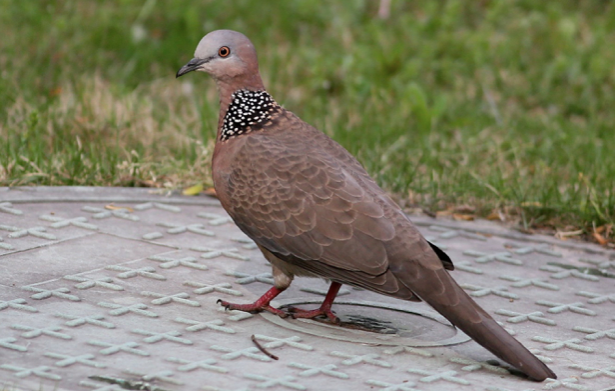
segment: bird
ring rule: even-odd
[[[256,48],[244,34],[231,30],[215,30],[204,36],[198,44],[193,58],[177,71],[176,78],[193,71],[207,72],[214,79],[219,95],[220,110],[212,166],[212,176],[217,196],[222,206],[241,230],[254,241],[272,267],[274,285],[253,303],[241,304],[218,300],[225,308],[256,313],[264,310],[283,317],[290,315],[301,318],[325,317],[332,322],[337,321],[332,304],[342,284],[363,288],[384,295],[410,301],[424,301],[482,346],[535,381],[556,378],[556,374],[506,331],[457,284],[450,274],[455,267],[448,255],[425,239],[403,211],[345,148],[277,103],[266,90],[259,72]],[[314,310],[274,308],[269,302],[289,287],[295,276],[316,277],[330,281],[329,290],[321,306]]]

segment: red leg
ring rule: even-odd
[[[284,317],[289,315],[283,311],[270,306],[270,301],[279,295],[285,289],[280,289],[273,287],[269,290],[253,303],[249,304],[235,304],[220,300],[216,301],[227,309],[238,310],[253,313],[257,313],[263,311],[268,311],[279,316]]]
[[[332,282],[330,286],[329,290],[320,308],[313,310],[304,310],[292,307],[288,309],[292,317],[297,318],[306,318],[311,319],[323,315],[327,317],[331,322],[337,323],[340,321],[331,310],[332,305],[334,300],[340,289],[342,284],[336,282]]]

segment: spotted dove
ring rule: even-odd
[[[485,348],[537,381],[557,377],[553,372],[506,331],[485,311],[474,302],[447,272],[454,269],[452,262],[444,252],[426,240],[394,201],[381,189],[360,164],[346,149],[275,102],[265,89],[259,73],[256,52],[250,40],[241,33],[219,29],[208,34],[199,43],[193,58],[177,72],[177,77],[192,71],[205,71],[214,78],[220,95],[220,113],[212,166],[215,189],[222,205],[242,231],[254,240],[273,268],[274,286],[253,304],[222,303],[226,308],[252,312],[267,311],[286,317],[287,312],[271,306],[270,301],[287,288],[295,276],[320,277],[331,281],[329,292],[319,309],[310,311],[294,309],[292,316],[310,318],[323,315],[335,322],[331,306],[341,285],[346,284],[405,300],[426,302]]]

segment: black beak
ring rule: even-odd
[[[210,60],[208,59],[193,58],[177,72],[176,77],[177,78],[185,74],[198,69],[204,63],[208,62]]]

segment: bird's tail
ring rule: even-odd
[[[446,274],[451,284],[446,287],[446,295],[457,299],[450,303],[445,301],[431,300],[430,295],[425,295],[424,300],[445,317],[453,324],[481,345],[498,357],[522,371],[532,379],[540,382],[548,378],[556,378],[555,373],[505,330],[486,312],[451,278],[445,270],[440,271]],[[451,288],[455,292],[448,292]],[[441,273],[440,277],[446,278]]]

